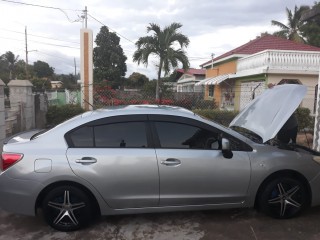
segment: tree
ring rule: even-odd
[[[320,14],[318,13],[319,14],[315,14],[315,16],[307,19],[301,29],[302,33],[302,35],[306,40],[308,44],[315,46],[320,47]],[[320,11],[320,2],[315,2],[314,6],[310,9],[313,12],[317,11],[316,10]]]
[[[34,78],[31,81],[31,82],[33,85],[33,89],[34,91],[38,91],[42,92],[46,90],[47,89],[51,89],[51,83],[48,79]]]
[[[76,89],[78,88],[77,81],[75,78],[76,77],[72,74],[58,74],[54,75],[54,80],[57,81],[61,81],[63,84],[62,88],[69,89]]]
[[[120,38],[114,33],[109,32],[109,30],[106,26],[102,26],[98,34],[97,34],[95,42],[97,46],[93,50],[94,76],[94,82],[102,82],[106,80],[111,83],[113,87],[117,87],[122,85],[123,79],[126,73],[127,69],[126,62],[127,58],[124,54],[123,50],[120,45]]]
[[[146,76],[142,74],[137,72],[133,72],[129,77],[127,82],[127,86],[135,88],[140,88],[144,86],[148,81],[149,83],[149,79]]]
[[[3,58],[7,63],[9,65],[7,65],[9,73],[9,80],[13,79],[14,69],[15,71],[15,66],[18,60],[19,56],[20,55],[15,56],[11,51],[6,52],[3,56]]]
[[[159,25],[152,23],[151,22],[147,28],[147,33],[153,32],[153,35],[151,36],[140,37],[135,44],[137,49],[134,53],[133,57],[133,61],[139,63],[137,64],[143,63],[146,67],[148,64],[150,54],[155,56],[160,60],[157,64],[158,70],[158,76],[156,88],[156,99],[159,99],[159,91],[160,81],[162,70],[167,75],[172,68],[177,68],[179,63],[182,63],[184,69],[189,69],[189,61],[185,51],[183,49],[187,47],[190,41],[189,41],[188,37],[177,31],[183,26],[179,23],[173,23],[162,30]],[[175,46],[178,42],[180,48],[176,49]]]
[[[35,61],[33,65],[33,69],[35,76],[35,77],[42,78],[47,78],[53,76],[54,72],[54,69],[51,67],[50,67],[48,63],[41,61],[38,60],[36,63]]]
[[[4,81],[6,83],[10,82],[9,81],[8,63],[8,62],[4,59],[4,54],[0,56],[0,79]]]
[[[146,96],[154,96],[156,92],[157,80],[153,79],[155,80],[148,81],[147,84],[146,82],[142,89],[142,93]],[[161,98],[165,97],[167,97],[172,98],[172,94],[173,94],[171,90],[170,91],[170,86],[164,84],[164,85],[161,86]],[[159,99],[156,100],[159,100],[160,98]]]
[[[305,43],[305,39],[303,38],[302,31],[302,26],[304,25],[304,21],[301,20],[302,13],[306,10],[310,9],[309,8],[308,6],[300,6],[299,9],[296,5],[292,14],[292,11],[287,8],[286,7],[286,12],[288,20],[288,21],[287,25],[284,24],[280,22],[273,20],[271,22],[272,25],[278,26],[281,30],[274,33],[274,35],[288,39],[296,42]]]
[[[25,70],[26,65],[25,61],[21,59],[20,60],[19,59],[15,65],[15,74],[18,80],[19,79],[27,79],[26,72],[26,68]],[[33,66],[31,65],[27,65],[28,69],[29,77],[31,77],[30,79],[32,78],[33,74]]]

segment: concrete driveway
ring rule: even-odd
[[[56,240],[61,239],[68,240],[89,239],[128,240],[132,239],[139,240],[151,239],[162,240],[171,240],[175,239],[192,240],[196,240],[200,239],[207,240],[241,239],[245,240],[270,239],[278,240],[283,239],[288,239],[292,240],[297,239],[305,240],[310,239],[316,240],[320,239],[320,206],[309,210],[298,218],[286,220],[276,220],[265,216],[253,210],[244,209],[210,211],[190,212],[134,215],[116,216],[103,217],[88,228],[80,231],[68,233],[58,232],[47,226],[41,217],[29,217],[11,214],[0,210],[0,240],[23,239],[45,239]]]

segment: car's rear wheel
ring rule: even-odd
[[[84,192],[80,189],[73,186],[59,186],[50,191],[45,197],[42,205],[44,217],[48,224],[55,229],[61,231],[73,231],[84,227],[89,224],[92,217],[93,209],[89,199]]]
[[[273,217],[282,219],[291,218],[296,216],[300,214],[308,205],[308,200],[309,198],[307,190],[304,184],[300,181],[291,177],[279,177],[267,183],[261,193],[258,200],[260,210],[268,215]]]

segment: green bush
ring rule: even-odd
[[[225,126],[228,126],[233,119],[238,113],[237,111],[232,111],[213,109],[196,109],[192,111],[195,112],[197,114],[209,119],[218,123]]]
[[[58,106],[49,106],[46,116],[47,120],[47,125],[49,126],[53,126],[58,124],[64,121],[84,112],[86,111],[79,105],[66,104],[68,105]]]
[[[307,131],[311,130],[311,132],[314,128],[314,123],[315,119],[309,114],[311,113],[309,108],[305,108],[301,107],[297,109],[295,113],[296,113],[297,119],[298,121],[299,131],[303,130],[307,130]]]
[[[217,104],[215,100],[215,99],[211,100],[200,100],[195,103],[195,106],[192,107],[195,109],[215,109],[217,108]]]

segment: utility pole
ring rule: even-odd
[[[84,18],[85,28],[87,28],[87,6],[85,6],[85,10],[83,11],[84,13]]]
[[[74,57],[74,65],[75,69],[74,76],[76,85],[77,83],[77,75],[76,77],[77,73],[76,64],[76,60]]]
[[[213,61],[215,54],[213,52],[211,55],[211,69],[213,69]]]
[[[87,110],[92,110],[93,106],[93,35],[92,30],[87,28],[87,8],[86,6],[82,16],[84,23],[84,28],[81,29],[80,34],[81,45],[80,52],[81,59],[80,63],[81,81],[81,90],[82,88],[81,95],[82,107]]]
[[[25,69],[26,75],[26,79],[29,80],[28,65],[28,51],[27,36],[27,26],[25,26],[25,48],[26,58]]]

